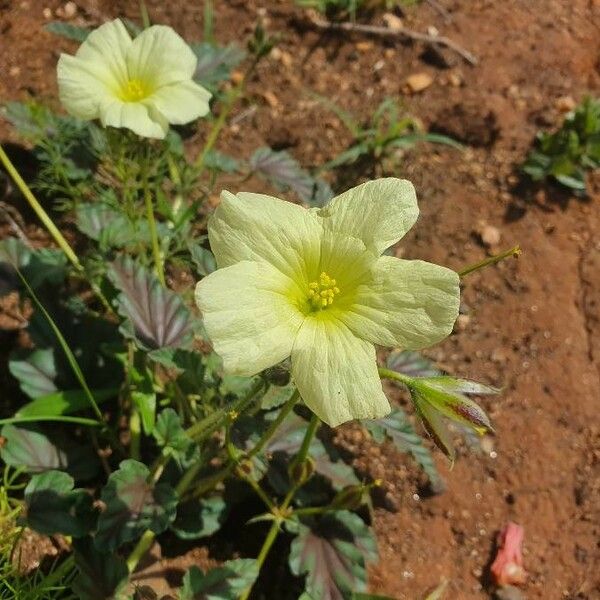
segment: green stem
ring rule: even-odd
[[[294,462],[298,465],[302,464],[306,459],[308,455],[309,448],[313,438],[321,422],[318,416],[314,413],[313,413],[306,432],[300,449],[294,460]]]
[[[293,409],[299,398],[299,391],[296,389],[290,398],[282,407],[277,417],[272,422],[269,427],[254,447],[250,451],[247,455],[248,459],[259,453],[266,445],[274,433]]]
[[[412,378],[408,376],[398,372],[388,369],[379,367],[378,370],[380,377],[398,381],[408,386],[409,386],[412,381]]]
[[[130,574],[135,569],[139,561],[150,548],[155,538],[155,534],[150,530],[146,530],[127,559],[127,564]],[[187,435],[198,441],[215,431],[223,424],[223,419],[212,419],[207,426],[206,422],[212,415],[206,419],[195,424],[186,430]],[[203,461],[198,461],[184,474],[175,489],[179,499],[183,496],[196,477],[203,465]],[[231,409],[239,413],[243,412],[250,404],[263,386],[263,381],[259,379],[250,390],[247,396],[233,403]],[[234,467],[235,463],[230,463],[225,469],[207,479],[212,485],[204,490],[211,489],[230,474]],[[170,457],[166,456],[164,460],[160,459],[153,466],[150,475],[151,480],[156,482],[160,476]],[[228,418],[228,410],[221,409],[221,413],[224,419]]]
[[[239,414],[243,413],[246,409],[253,401],[258,392],[263,388],[264,382],[260,379],[258,379],[245,397],[232,402],[230,405],[219,410],[198,422],[192,425],[186,430],[186,434],[195,441],[199,441],[207,437],[224,425],[228,418],[228,413],[233,411]]]
[[[163,287],[166,287],[163,262],[159,242],[151,195],[148,183],[146,167],[145,166],[144,179],[144,195],[147,219],[150,231],[155,268],[158,278]]]
[[[242,95],[248,79],[258,63],[258,59],[255,58],[241,80],[228,94],[221,111],[217,119],[214,123],[209,133],[205,144],[201,152],[196,161],[196,166],[198,170],[197,177],[201,175],[204,169],[204,165],[207,155],[213,148],[216,143],[219,136],[226,123],[228,117],[234,107],[236,102]]]
[[[294,459],[295,465],[300,465],[306,460],[312,440],[320,424],[320,420],[314,412],[307,429],[300,449]],[[260,571],[276,539],[280,529],[281,519],[276,519],[272,524],[262,546],[257,558],[258,570]],[[285,514],[298,490],[304,483],[304,481],[299,481],[294,484],[288,492],[281,505],[273,512],[281,516]],[[253,582],[240,596],[239,600],[248,600],[253,587]]]
[[[512,256],[516,258],[522,253],[519,245],[517,245],[512,248],[501,253],[487,258],[479,262],[465,268],[458,272],[458,276],[462,278],[471,273],[491,265],[494,265],[508,257]]]
[[[13,265],[20,279],[33,301],[44,317],[50,326],[60,345],[70,365],[72,370],[83,390],[95,415],[100,423],[104,426],[104,421],[102,413],[92,394],[81,369],[75,357],[62,333],[33,290],[17,266]]]
[[[60,232],[50,217],[35,197],[30,189],[10,160],[0,144],[0,161],[36,214],[77,271],[83,271],[83,267],[75,253],[67,241]]]

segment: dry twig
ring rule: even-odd
[[[321,19],[313,13],[309,15],[309,23],[316,28],[325,31],[340,31],[360,33],[382,37],[402,37],[432,44],[446,47],[458,54],[467,62],[472,65],[478,65],[478,60],[474,55],[449,38],[441,36],[433,36],[415,31],[404,27],[400,27],[390,28],[378,26],[347,22],[336,23]]]

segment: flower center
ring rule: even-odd
[[[121,91],[121,98],[126,102],[135,102],[139,101],[143,99],[149,95],[148,89],[141,80],[137,79],[133,79],[128,81]]]
[[[336,280],[332,278],[326,273],[322,272],[317,280],[314,281],[309,284],[308,295],[308,300],[311,307],[314,311],[323,309],[333,304],[335,296],[339,294],[340,291],[336,284]]]

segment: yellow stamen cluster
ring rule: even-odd
[[[332,278],[326,273],[322,272],[319,277],[319,279],[310,283],[308,293],[308,299],[311,306],[314,310],[321,310],[333,304],[335,296],[340,293],[336,280]]]
[[[122,99],[127,102],[136,102],[145,98],[148,94],[146,87],[141,80],[137,79],[129,80],[122,90],[121,95]]]

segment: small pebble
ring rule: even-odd
[[[480,236],[482,241],[485,246],[489,247],[493,247],[498,245],[501,239],[501,235],[500,231],[496,227],[489,225],[485,225],[480,231]]]
[[[415,73],[411,75],[407,78],[405,82],[408,89],[410,93],[419,93],[430,87],[433,82],[433,77],[427,73],[423,72],[419,73]]]

